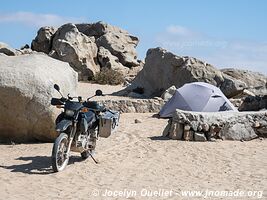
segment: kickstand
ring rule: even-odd
[[[98,163],[95,159],[91,153],[90,154],[90,155],[93,160],[97,165]]]

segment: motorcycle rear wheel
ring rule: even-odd
[[[68,135],[65,133],[61,133],[57,138],[54,143],[52,153],[52,167],[54,172],[58,172],[64,170],[67,165],[69,160],[69,156],[67,155],[68,141]]]

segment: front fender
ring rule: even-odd
[[[61,132],[65,131],[68,127],[72,125],[72,122],[73,121],[64,119],[60,121],[56,126],[56,130],[57,132]]]

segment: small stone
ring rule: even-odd
[[[138,119],[135,119],[135,123],[142,123],[142,121]]]
[[[254,121],[253,127],[255,128],[259,128],[261,126],[259,122],[257,120],[255,123]]]
[[[221,127],[217,126],[215,126],[214,131],[214,132],[218,134],[221,130]]]
[[[216,134],[215,130],[215,126],[211,126],[209,131],[211,136],[215,136]]]
[[[184,127],[184,131],[189,131],[190,130],[190,126],[189,125],[185,125]]]
[[[207,140],[204,134],[202,133],[195,132],[194,135],[195,142],[196,141],[201,141],[202,142],[207,141]]]
[[[216,142],[216,139],[214,138],[210,138],[211,143],[212,142]]]
[[[194,132],[192,131],[187,130],[185,131],[184,132],[184,140],[187,141],[193,141],[193,136]]]
[[[203,123],[205,124],[202,124],[202,128],[204,132],[208,132],[209,130],[209,125],[207,123]]]
[[[175,123],[174,125],[173,123],[173,126],[171,130],[172,130],[172,134],[170,134],[171,138],[170,136],[171,139],[180,140],[183,138],[183,124],[179,123]]]
[[[202,130],[202,126],[200,124],[197,129],[200,133]]]

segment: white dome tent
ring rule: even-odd
[[[160,117],[172,117],[172,113],[177,109],[189,111],[204,112],[209,112],[232,111],[238,111],[230,101],[225,96],[220,89],[210,84],[202,82],[195,82],[193,83],[189,83],[176,90],[175,94],[172,97],[162,108],[159,113]]]

